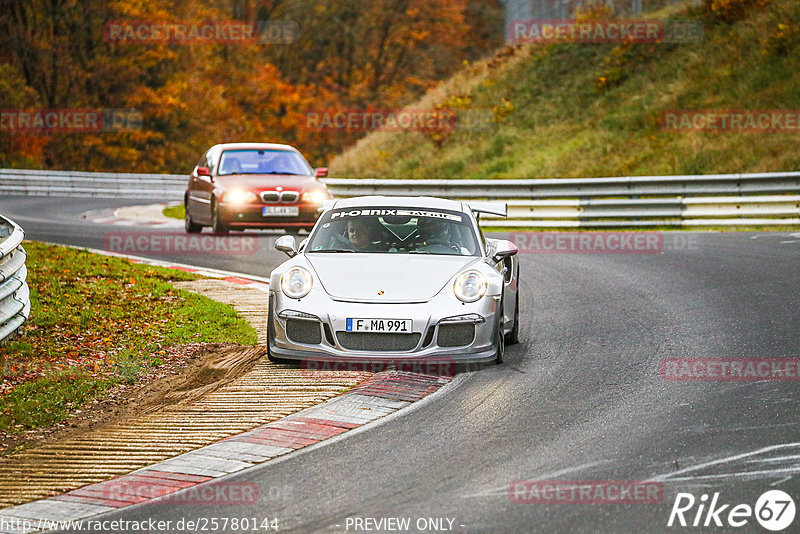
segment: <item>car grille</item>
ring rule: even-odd
[[[312,344],[321,344],[321,334],[320,323],[316,321],[295,319],[287,319],[286,324],[286,334],[289,339],[295,343]]]
[[[336,334],[340,345],[348,350],[379,351],[408,351],[416,348],[421,337],[420,333],[403,334],[395,333],[358,333],[339,331]]]
[[[266,203],[273,202],[280,202],[293,203],[297,202],[299,197],[299,193],[295,191],[265,191],[261,192],[261,200]]]
[[[437,344],[441,347],[455,347],[468,345],[473,342],[475,334],[475,326],[470,323],[466,324],[441,324],[438,331]]]

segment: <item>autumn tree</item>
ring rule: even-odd
[[[140,130],[111,133],[48,133],[0,131],[0,166],[143,172],[183,172],[211,144],[228,141],[278,141],[297,144],[317,166],[362,134],[336,131],[313,131],[305,127],[306,113],[310,109],[371,106],[390,107],[406,104],[440,79],[460,68],[462,62],[488,53],[502,41],[502,12],[495,0],[374,0],[366,3],[341,0],[190,0],[167,2],[155,0],[0,0],[0,109],[95,108],[136,108],[144,119]],[[110,21],[193,22],[209,21],[293,22],[299,31],[293,44],[261,42],[182,44],[165,42],[129,43],[111,41],[105,33]]]

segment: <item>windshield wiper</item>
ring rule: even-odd
[[[268,171],[270,172],[265,172],[260,174],[271,174],[290,175],[302,175],[299,173],[290,172],[276,171]]]
[[[334,253],[341,252],[352,253],[356,251],[354,251],[350,249],[321,249],[317,250],[313,250],[308,252],[317,253]]]
[[[410,254],[424,254],[431,255],[432,253],[433,252],[422,250],[413,250],[408,252]]]

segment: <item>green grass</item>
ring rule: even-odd
[[[183,220],[185,215],[185,208],[182,204],[165,207],[162,211],[163,215],[167,217]]]
[[[479,131],[457,130],[445,134],[441,143],[423,132],[374,132],[330,163],[332,177],[434,178],[538,178],[689,174],[794,170],[800,168],[800,151],[796,150],[798,133],[671,132],[661,129],[661,113],[668,110],[701,109],[800,110],[800,3],[795,0],[773,0],[764,8],[747,8],[741,21],[727,22],[703,8],[671,7],[643,18],[663,16],[669,10],[703,24],[705,36],[701,42],[681,44],[567,44],[523,46],[505,57],[470,66],[410,108],[424,108],[456,102],[461,109],[487,113],[494,118]]]
[[[133,383],[145,372],[175,356],[170,347],[193,342],[256,344],[255,330],[229,306],[173,287],[171,281],[196,279],[195,274],[132,263],[122,259],[93,254],[86,251],[26,241],[28,280],[31,291],[31,315],[22,334],[0,349],[3,377],[0,405],[0,430],[15,433],[28,429],[45,427],[64,419],[68,413],[116,384]]]

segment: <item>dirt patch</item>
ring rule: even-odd
[[[63,421],[45,429],[38,429],[11,435],[0,431],[0,457],[20,450],[78,436],[83,433],[134,416],[138,416],[169,406],[191,403],[242,375],[251,369],[259,359],[266,356],[266,348],[262,346],[247,346],[232,344],[190,344],[171,348],[175,357],[141,377],[137,383],[132,385],[121,384],[110,389],[103,396],[74,411]]]

